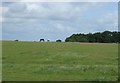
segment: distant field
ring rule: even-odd
[[[76,43],[72,42],[68,43],[64,42],[60,43],[54,42],[23,42],[7,41],[3,41],[3,45],[2,43],[3,48],[2,50],[3,54],[2,59],[3,57],[3,80],[6,81],[49,81],[47,80],[54,81],[70,81],[68,80],[77,81],[100,81],[98,80],[105,81],[114,81],[118,79],[118,44],[109,44],[83,43]]]

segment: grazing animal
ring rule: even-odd
[[[16,40],[14,41],[18,41],[20,40]]]
[[[60,40],[56,40],[56,42],[63,42]]]
[[[44,39],[40,39],[40,42],[44,41],[42,42],[46,41]]]

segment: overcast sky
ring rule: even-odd
[[[3,40],[12,40],[16,39],[23,40],[38,40],[41,38],[48,39],[54,41],[57,39],[61,39],[63,40],[67,37],[68,37],[74,33],[91,33],[105,31],[105,30],[116,31],[118,30],[118,3],[116,2],[5,2],[0,6],[0,10],[4,10],[2,11],[2,15],[3,19],[0,19],[0,21],[2,24],[2,36]],[[1,17],[1,12],[0,15]]]

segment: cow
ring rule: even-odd
[[[18,42],[20,40],[14,40]]]
[[[44,39],[40,39],[40,42],[44,41],[42,42],[46,41]]]
[[[50,40],[47,40],[47,42],[50,42]]]
[[[60,40],[56,40],[56,42],[63,42]]]

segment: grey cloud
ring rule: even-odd
[[[73,33],[86,32],[84,33],[98,31],[107,29],[114,30],[106,27],[111,26],[111,27],[114,26],[109,24],[111,23],[112,25],[113,21],[109,22],[107,21],[110,20],[114,20],[114,15],[112,15],[110,19],[105,19],[104,15],[100,17],[105,21],[103,23],[99,23],[97,18],[90,19],[86,19],[85,15],[83,14],[88,13],[90,12],[86,11],[90,9],[88,8],[92,8],[96,7],[95,4],[91,7],[90,3],[17,3],[17,6],[16,5],[16,3],[12,3],[8,4],[8,3],[3,6],[6,7],[10,10],[6,12],[4,16],[5,20],[3,23],[4,24],[3,29],[3,38],[6,39],[14,39],[18,37],[18,38],[26,40],[36,40],[42,37],[47,39],[48,38],[54,40],[58,38],[64,39],[65,38]],[[14,7],[19,7],[18,10],[14,9]],[[107,25],[105,24],[106,22],[107,24]],[[97,3],[96,5],[98,5]],[[106,28],[103,28],[104,27]]]

